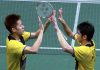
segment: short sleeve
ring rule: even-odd
[[[89,53],[88,49],[84,47],[74,47],[74,55],[77,60],[80,61],[87,59],[87,57]]]
[[[26,41],[30,38],[30,34],[32,33],[28,32],[24,32],[22,35],[25,41]]]

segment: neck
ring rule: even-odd
[[[20,40],[20,36],[18,34],[14,33],[13,32],[12,37],[19,41]]]
[[[81,45],[84,45],[82,46],[89,44],[91,44],[91,42],[86,40],[84,41],[82,41]]]

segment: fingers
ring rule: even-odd
[[[62,11],[63,12],[61,7],[59,10],[59,15],[62,15]]]
[[[55,16],[56,14],[56,10],[53,10],[52,15]]]
[[[50,18],[52,22],[53,20],[54,19],[56,14],[56,10],[53,10],[51,15]]]
[[[52,12],[52,13],[48,18],[50,21],[54,19],[52,18],[54,18],[56,14],[56,10],[54,8]],[[61,7],[59,10],[59,18],[57,19],[63,19],[62,12],[63,12]]]
[[[50,18],[56,15],[56,10],[53,10],[52,13],[52,14],[47,18],[52,19]]]
[[[61,7],[59,10],[59,18],[57,19],[62,20],[63,19],[62,12],[63,12]]]
[[[55,15],[56,15],[56,10],[53,10],[51,16],[49,18],[50,21],[53,22],[54,28],[57,28],[58,27],[57,22]]]

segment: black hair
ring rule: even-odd
[[[93,25],[87,21],[85,22],[80,23],[77,27],[77,31],[78,29],[82,35],[82,36],[85,35],[87,36],[87,40],[90,41],[91,41],[91,40],[93,37],[95,30]]]
[[[16,14],[12,14],[8,15],[5,19],[5,22],[4,23],[6,27],[7,30],[11,33],[12,33],[12,30],[10,30],[14,27],[16,27],[17,23],[16,23],[20,18],[20,16]]]

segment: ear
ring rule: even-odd
[[[85,35],[83,35],[83,39],[87,39],[87,36]]]
[[[11,28],[12,32],[16,33],[14,32],[16,32],[16,28],[12,28],[12,30]]]

